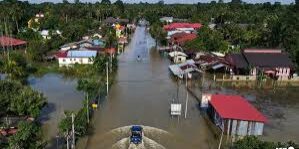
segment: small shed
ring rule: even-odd
[[[171,52],[168,54],[171,60],[175,63],[181,63],[186,61],[187,55],[185,53],[178,51],[175,51]]]
[[[258,136],[263,134],[264,125],[267,121],[266,117],[261,113],[245,99],[243,97],[236,95],[227,95],[220,94],[216,95],[210,95],[203,97],[205,98],[203,107],[208,106],[207,110],[207,114],[210,118],[212,122],[224,132],[224,134],[238,138],[250,135]],[[205,103],[208,101],[208,104]]]

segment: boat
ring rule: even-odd
[[[142,143],[143,129],[142,127],[138,125],[133,125],[135,126],[132,126],[130,130],[131,130],[130,143],[132,143],[136,145],[140,144]]]

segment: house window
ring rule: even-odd
[[[76,58],[74,58],[74,61],[76,61]]]
[[[63,59],[63,63],[64,62],[67,60]]]

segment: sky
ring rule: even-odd
[[[259,3],[270,2],[272,3],[277,2],[281,2],[283,4],[287,4],[294,3],[295,0],[241,0],[248,3]],[[189,4],[201,2],[204,3],[208,3],[213,0],[164,0],[165,3],[189,3]],[[158,2],[159,0],[122,0],[123,2],[128,3],[139,3],[141,1],[143,2],[154,3]],[[62,2],[62,0],[25,0],[28,1],[31,3],[35,3],[50,2]],[[82,2],[95,2],[100,1],[102,0],[79,0]],[[228,2],[232,0],[224,0],[224,2]],[[73,2],[75,0],[68,0],[69,2]],[[117,1],[115,0],[109,0],[112,2]],[[217,1],[219,0],[214,0]]]

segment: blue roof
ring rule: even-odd
[[[79,57],[77,58],[82,57],[80,58],[84,57],[82,58],[88,57],[86,58],[92,57],[96,57],[97,53],[97,51],[85,51],[71,50],[73,51],[68,51],[67,56],[68,57]]]
[[[105,44],[104,43],[102,40],[98,39],[94,39],[93,42],[93,44],[97,46],[101,46]]]

